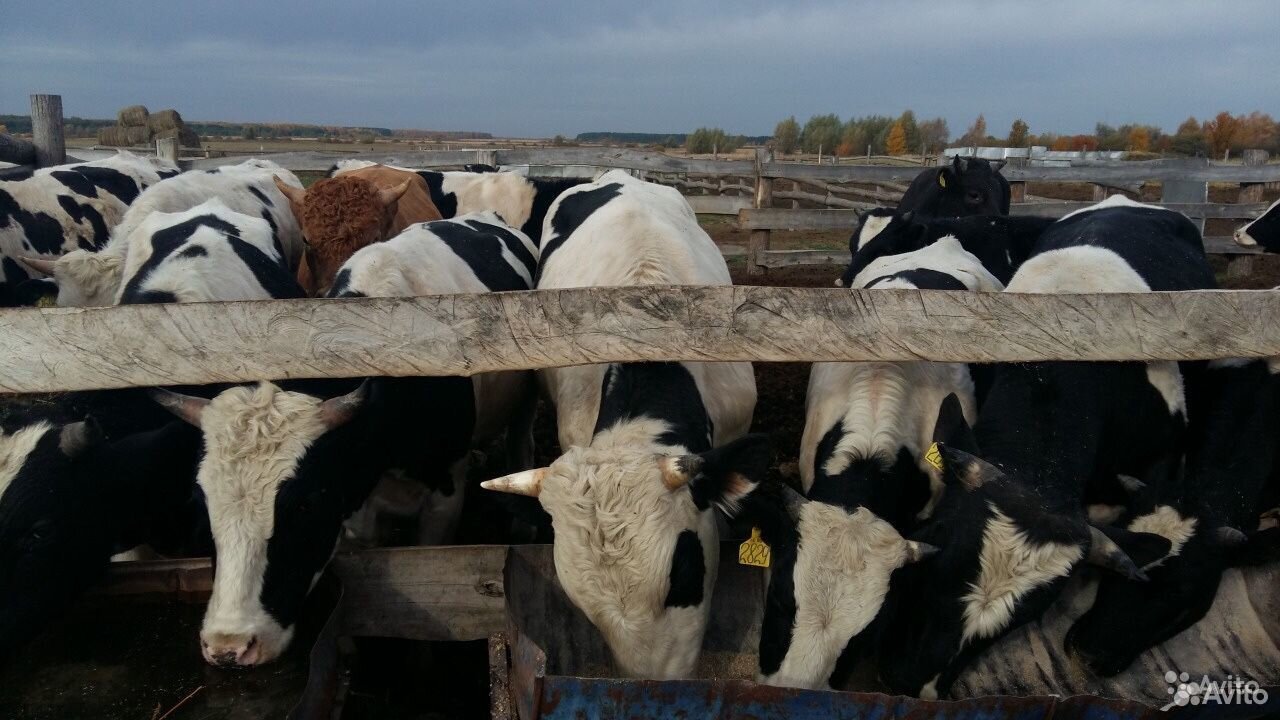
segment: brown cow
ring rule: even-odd
[[[331,178],[321,179],[305,190],[276,183],[287,197],[305,238],[304,261],[298,267],[298,283],[309,295],[318,296],[327,291],[341,265],[359,249],[394,236],[410,225],[443,218],[432,202],[426,182],[417,174],[380,165],[374,165]]]

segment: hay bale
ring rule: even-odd
[[[135,105],[123,108],[117,113],[118,125],[122,127],[146,127],[148,124],[149,113],[146,107],[141,105]]]
[[[147,125],[155,132],[180,129],[184,126],[183,120],[178,112],[172,109],[166,109],[150,114]]]
[[[182,147],[193,148],[197,149],[201,147],[201,139],[197,133],[189,127],[183,126],[178,131],[179,142]]]
[[[120,147],[128,145],[127,129],[122,127],[114,126],[101,128],[98,132],[97,137],[99,145]]]
[[[151,142],[153,135],[152,131],[145,125],[140,127],[130,127],[124,128],[129,146],[147,145]]]

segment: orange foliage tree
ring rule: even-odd
[[[1132,151],[1145,152],[1150,151],[1150,133],[1146,127],[1136,126],[1130,132],[1128,138],[1128,149]]]
[[[904,155],[907,151],[907,141],[906,132],[902,122],[898,120],[891,128],[886,141],[886,152],[890,155]]]
[[[1224,111],[1217,114],[1213,120],[1206,121],[1202,126],[1206,140],[1215,156],[1222,156],[1231,148],[1239,128],[1239,121],[1228,112]]]

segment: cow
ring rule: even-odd
[[[217,560],[213,589],[200,633],[202,653],[208,663],[224,667],[254,666],[274,660],[288,647],[304,602],[340,541],[343,521],[364,505],[380,478],[395,474],[433,482],[432,473],[446,473],[444,480],[452,485],[479,423],[494,423],[503,402],[514,403],[518,396],[509,388],[503,395],[500,378],[407,378],[348,381],[295,381],[231,387],[208,399],[170,390],[154,390],[155,399],[176,416],[200,428],[205,448],[196,477],[206,499]],[[413,226],[392,240],[363,248],[338,272],[330,295],[343,298],[392,292],[483,292],[493,280],[499,289],[528,289],[532,271],[521,253],[533,253],[531,242],[492,225],[496,218],[471,218],[430,230],[435,224]],[[478,388],[489,404],[479,408],[475,403]]]
[[[435,205],[445,218],[471,213],[487,211],[497,212],[508,224],[518,228],[534,241],[535,245],[541,246],[544,221],[552,204],[563,192],[584,182],[580,179],[536,178],[509,172],[501,172],[488,165],[468,165],[464,172],[416,171],[426,182]],[[341,175],[364,166],[365,161],[344,161],[334,167],[330,174]]]
[[[448,540],[455,530],[467,482],[471,447],[483,448],[507,430],[507,463],[523,469],[532,466],[532,429],[537,389],[531,372],[499,372],[473,376],[423,379],[419,384],[431,392],[433,407],[446,408],[451,416],[450,435],[433,437],[430,465],[410,473],[384,477],[364,510],[376,516],[364,522],[348,522],[348,537],[357,543],[373,544],[378,513],[418,516],[418,543],[435,544]],[[499,292],[531,289],[537,265],[537,249],[525,234],[505,224],[496,213],[486,212],[412,225],[394,238],[361,249],[341,267],[327,297],[408,297],[436,294]],[[418,507],[408,507],[389,498],[418,498]]]
[[[1013,217],[1001,215],[974,215],[956,218],[934,218],[918,215],[914,212],[900,213],[874,208],[860,219],[859,229],[851,239],[851,261],[843,276],[834,283],[838,287],[846,287],[869,264],[879,258],[918,250],[943,237],[957,238],[966,251],[978,257],[987,270],[1002,283],[1007,283],[1020,265],[1028,257],[1037,237],[1057,219],[1034,217]]]
[[[263,217],[246,215],[231,209],[219,198],[213,198],[187,210],[175,213],[153,212],[132,229],[125,241],[127,247],[116,304],[130,304],[281,299],[304,297],[279,250],[272,225]]]
[[[771,460],[767,437],[747,434],[757,396],[750,363],[639,362],[551,369],[540,374],[555,409],[562,456],[550,466],[485,481],[484,488],[536,497],[553,521],[556,573],[567,594],[602,633],[620,670],[631,677],[687,678],[696,663],[707,623],[719,552],[714,506],[730,511],[761,482]],[[673,285],[730,285],[726,262],[678,191],[636,179],[621,171],[609,171],[594,182],[568,189],[552,204],[543,227],[538,288]]]
[[[1280,199],[1269,206],[1263,214],[1244,226],[1237,229],[1234,234],[1234,240],[1239,245],[1247,247],[1254,247],[1261,246],[1264,251],[1270,253],[1280,253]]]
[[[278,181],[279,190],[287,196],[294,215],[301,226],[307,245],[305,260],[298,269],[298,282],[310,295],[322,295],[329,289],[340,266],[359,249],[394,236],[413,224],[441,219],[441,215],[432,202],[425,183],[412,172],[380,165],[370,165],[318,181],[308,189],[303,190]]]
[[[108,443],[93,418],[64,423],[23,417],[0,433],[0,664],[102,575],[114,553],[145,542],[164,552],[205,551],[204,543],[185,544],[182,535],[198,525],[203,510],[193,498],[194,471],[199,452],[199,435],[176,421],[149,432],[131,434]]]
[[[894,579],[879,653],[881,676],[893,692],[940,698],[970,661],[1008,631],[1040,616],[1059,594],[1068,577],[1086,560],[1107,566],[1134,580],[1146,580],[1139,567],[1166,554],[1170,541],[1156,534],[1108,528],[1106,534],[1088,523],[1084,508],[1087,495],[1125,475],[1150,483],[1169,480],[1179,468],[1187,414],[1183,377],[1176,362],[1081,363],[1045,362],[997,366],[991,388],[971,432],[961,412],[941,412],[934,439],[942,441],[942,474],[946,488],[930,519],[909,537],[942,548],[934,558],[903,569]],[[1065,217],[1043,232],[1032,253],[1005,288],[1008,293],[1090,293],[1211,288],[1215,284],[1196,227],[1181,214],[1116,197]]]
[[[846,647],[856,656],[868,646],[861,633],[874,621],[888,591],[890,574],[902,565],[925,558],[935,549],[902,538],[941,491],[940,473],[923,457],[930,445],[940,403],[950,395],[962,398],[966,415],[975,417],[973,382],[965,365],[952,363],[816,363],[811,370],[799,462],[801,486],[808,499],[797,496],[786,503],[790,521],[759,522],[774,554],[761,633],[759,660],[762,683],[811,688],[825,687]],[[854,288],[907,288],[1000,291],[1003,286],[953,238],[945,238],[914,252],[882,258],[869,266],[854,282]],[[748,519],[762,514],[746,512]]]
[[[38,170],[23,179],[0,183],[0,302],[6,305],[19,304],[18,287],[36,275],[21,262],[21,258],[34,258],[46,264],[71,251],[93,252],[107,244],[111,231],[121,220],[127,208],[143,190],[178,172],[170,163],[123,153],[103,160],[63,165]],[[43,294],[38,288],[34,296]]]
[[[1274,528],[1252,532],[1257,525],[1266,484],[1280,466],[1280,361],[1231,359],[1211,362],[1188,397],[1190,416],[1185,472],[1167,482],[1138,487],[1126,529],[1159,534],[1171,543],[1171,551],[1145,569],[1151,581],[1137,584],[1109,576],[1101,578],[1093,606],[1068,630],[1064,647],[1100,675],[1113,676],[1124,670],[1144,651],[1177,635],[1202,619],[1212,606],[1225,568],[1280,559],[1280,531]]]
[[[896,208],[899,213],[910,211],[929,217],[959,217],[971,215],[1009,215],[1011,200],[1011,191],[1008,181],[999,173],[1005,164],[1004,159],[993,164],[984,159],[964,157],[956,155],[950,165],[923,171],[917,175],[904,193]]]
[[[291,268],[296,267],[302,255],[302,235],[285,196],[276,188],[275,179],[279,175],[288,185],[300,187],[301,183],[288,171],[269,161],[252,158],[242,163],[203,171],[191,171],[163,180],[140,194],[111,234],[111,241],[98,252],[79,250],[70,252],[53,262],[36,259],[23,259],[27,265],[52,277],[57,284],[57,305],[62,306],[103,306],[112,304],[121,291],[121,278],[129,245],[126,239],[153,212],[175,213],[187,210],[212,198],[217,198],[233,211],[263,219],[272,229],[273,243]]]

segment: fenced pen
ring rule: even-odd
[[[633,361],[929,361],[972,362],[1188,360],[1280,356],[1280,291],[1210,291],[1096,295],[1033,295],[907,290],[850,290],[735,286],[591,288],[474,295],[0,310],[0,329],[7,351],[0,359],[0,393],[35,393],[302,378],[437,376]],[[547,610],[538,598],[555,580],[548,547],[393,548],[337,555],[332,570],[343,583],[335,614],[318,633],[297,717],[329,716],[338,679],[333,645],[338,634],[425,640],[490,640],[493,718],[572,717],[574,699],[639,707],[662,696],[736,698],[745,706],[814,708],[808,718],[839,711],[839,701],[820,691],[778,690],[767,697],[750,695],[739,680],[702,680],[668,684],[550,677],[568,674],[526,623]],[[517,148],[384,154],[282,153],[269,158],[292,172],[325,172],[338,160],[353,158],[428,170],[484,163],[541,175],[589,175],[602,168],[622,168],[684,189],[698,212],[734,215],[751,236],[747,259],[749,273],[791,265],[847,262],[847,251],[771,249],[771,233],[784,230],[853,230],[857,209],[895,202],[921,166],[809,165],[777,161],[762,149],[753,161],[676,158],[659,153],[605,148]],[[1263,211],[1262,184],[1280,182],[1280,165],[1223,165],[1200,160],[1121,163],[1078,167],[1006,167],[1017,215],[1058,216],[1091,203],[1040,200],[1027,194],[1027,183],[1084,182],[1106,191],[1152,181],[1163,183],[1161,203],[1197,219],[1249,219]],[[213,571],[207,559],[117,566],[103,592],[126,595],[149,592],[207,595]],[[994,711],[1058,707],[1060,717],[1086,716],[1080,699],[987,698]],[[763,605],[763,576],[743,570],[718,602],[737,608]],[[1209,203],[1208,183],[1238,184],[1237,203]],[[1274,582],[1274,567],[1232,574],[1236,584]],[[1207,251],[1248,256],[1228,238],[1208,237]],[[183,168],[202,169],[238,162],[238,158],[181,159]],[[1147,705],[1107,705],[1116,717],[1147,717]]]

